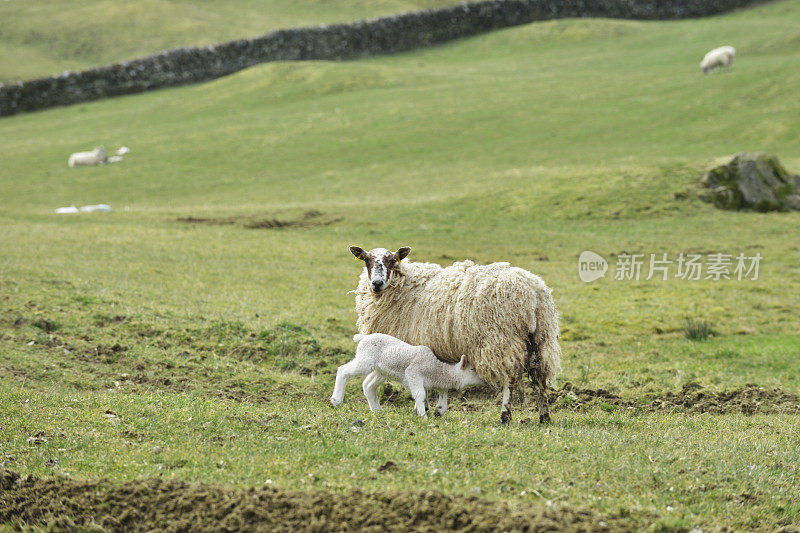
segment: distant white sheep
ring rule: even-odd
[[[439,396],[435,414],[441,417],[447,410],[447,391],[485,383],[468,364],[466,356],[462,356],[459,363],[449,364],[438,359],[431,349],[425,346],[413,346],[391,336],[379,333],[369,335],[357,334],[352,339],[358,343],[354,360],[338,367],[334,390],[330,400],[332,405],[337,406],[343,402],[346,382],[352,377],[366,375],[363,385],[363,390],[372,411],[381,411],[377,395],[377,387],[385,381],[390,380],[401,382],[414,398],[416,413],[427,419],[427,390],[432,389],[439,391]]]
[[[68,162],[69,167],[84,166],[91,166],[102,165],[108,162],[107,154],[103,146],[100,146],[89,152],[78,152],[71,155]]]
[[[704,74],[705,74],[718,67],[724,67],[729,71],[733,63],[736,52],[732,46],[723,46],[709,51],[704,57],[700,64],[700,66]]]

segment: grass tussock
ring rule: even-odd
[[[717,334],[710,321],[696,318],[685,318],[682,328],[683,335],[688,339],[694,341],[704,341]]]

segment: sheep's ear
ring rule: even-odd
[[[350,246],[350,252],[357,258],[355,259],[366,260],[367,253],[361,248],[356,246]]]
[[[466,355],[462,355],[460,362],[460,367],[462,370],[466,370],[468,365],[467,357]]]
[[[401,261],[406,257],[408,256],[411,250],[411,248],[406,246],[407,247],[403,247],[399,248],[395,254],[395,257],[397,261]]]

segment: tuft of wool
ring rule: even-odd
[[[401,262],[398,273],[389,280],[389,287],[379,294],[371,292],[366,267],[362,272],[355,295],[355,307],[358,314],[357,327],[361,334],[384,333],[396,337],[410,344],[429,346],[441,360],[452,363],[459,361],[465,353],[480,377],[495,388],[514,383],[528,368],[528,340],[531,333],[541,359],[541,366],[549,384],[553,384],[560,367],[558,315],[550,290],[539,276],[505,262],[480,265],[467,259],[447,267],[429,263]]]

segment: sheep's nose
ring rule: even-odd
[[[379,290],[383,288],[384,284],[384,282],[380,280],[375,280],[377,281],[373,281],[372,284],[373,288]]]

